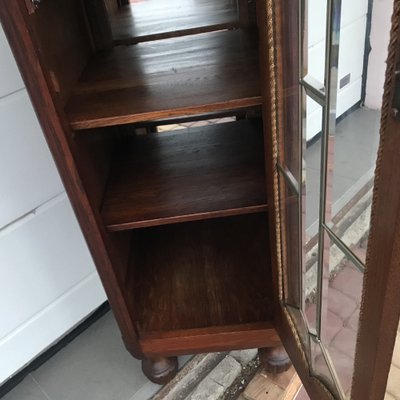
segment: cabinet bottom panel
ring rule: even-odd
[[[264,323],[245,324],[229,326],[182,330],[167,332],[156,332],[148,334],[143,334],[140,340],[140,345],[143,352],[146,357],[162,356],[166,357],[171,356],[209,352],[238,350],[252,348],[257,348],[274,347],[279,346],[281,342],[272,322],[262,322]]]

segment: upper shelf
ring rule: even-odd
[[[263,134],[262,125],[256,121],[239,121],[192,129],[188,133],[152,134],[128,138],[115,155],[104,197],[102,211],[103,220],[108,229],[115,231],[148,226],[161,225],[193,220],[207,219],[225,216],[267,211]]]
[[[147,0],[145,1],[138,1],[121,7],[111,18],[112,29],[115,42],[119,44],[133,44],[145,41],[161,39],[223,29],[238,27],[238,14],[236,0],[196,0],[192,1],[180,0],[174,0],[170,1],[162,0]]]
[[[259,105],[262,101],[259,78],[258,43],[256,32],[252,31],[235,30],[208,33],[171,39],[142,43],[132,46],[116,46],[111,52],[95,55],[83,73],[66,107],[66,112],[73,129],[83,129],[115,125],[180,116],[212,112]]]

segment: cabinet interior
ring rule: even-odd
[[[157,0],[120,4],[116,1],[44,0],[30,16],[35,40],[48,74],[48,82],[70,129],[66,132],[84,188],[110,240],[110,257],[114,257],[114,272],[121,286],[143,348],[148,344],[154,353],[159,340],[179,336],[196,329],[212,332],[246,331],[271,329],[273,296],[268,230],[268,193],[265,148],[271,142],[262,117],[263,100],[256,7],[255,1],[229,0],[174,0],[172,4]],[[197,346],[181,343],[179,352],[192,351]],[[171,125],[182,129],[166,129]]]

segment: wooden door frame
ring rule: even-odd
[[[371,227],[365,275],[363,286],[363,293],[353,381],[352,400],[378,400],[384,397],[400,313],[400,233],[400,201],[400,123],[393,118],[392,104],[395,87],[395,67],[400,70],[400,0],[394,0],[394,8],[383,106],[382,111],[381,140],[378,157],[373,199]],[[312,376],[312,370],[298,335],[295,322],[284,305],[280,294],[280,309],[276,318],[277,330],[307,391],[311,398],[320,400],[334,397],[318,378]],[[263,10],[266,38],[274,40],[279,35],[276,18],[279,18],[279,8],[282,0],[265,0]],[[275,86],[265,97],[265,106],[272,110],[278,103],[279,87]],[[274,85],[274,72],[279,77],[279,61],[271,53],[268,60],[273,60],[268,69],[271,85]],[[274,275],[279,288],[282,284],[279,257],[274,262],[277,270]],[[275,169],[274,156],[270,155],[271,166]],[[273,50],[279,52],[276,41],[272,46]],[[272,206],[270,212],[273,219],[275,211]],[[276,137],[272,132],[272,142],[277,141]],[[269,121],[273,133],[274,121]],[[270,18],[275,18],[275,24],[271,24]],[[272,12],[267,8],[276,7]],[[264,48],[268,47],[264,41]],[[279,232],[274,234],[279,237]]]
[[[280,233],[275,227],[278,222],[276,213],[278,198],[278,171],[276,165],[278,134],[278,91],[280,71],[276,58],[278,32],[277,21],[282,0],[257,0],[257,12],[259,29],[262,34],[260,38],[260,54],[263,89],[263,118],[265,131],[271,133],[269,142],[265,142],[265,149],[267,169],[267,187],[275,190],[267,190],[268,196],[268,204],[275,205],[269,208],[270,234],[271,243],[276,243],[279,239]],[[281,249],[278,245],[271,251],[272,255],[275,307],[274,313],[276,328],[287,352],[302,382],[311,398],[320,400],[335,399],[327,387],[316,377],[311,375],[311,369],[305,352],[301,345],[301,340],[296,331],[295,324],[288,310],[284,307],[282,297],[282,270],[280,253]]]
[[[400,122],[395,120],[393,110],[393,98],[396,87],[395,71],[400,68],[400,0],[394,0],[394,9],[392,17],[392,25],[388,55],[386,77],[382,108],[380,140],[374,187],[370,231],[365,274],[363,285],[363,294],[360,314],[359,329],[355,360],[355,370],[353,378],[352,399],[357,400],[363,400],[367,399],[376,400],[384,398],[400,314],[400,151]]]

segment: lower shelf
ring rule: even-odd
[[[108,229],[114,231],[194,220],[206,219],[224,216],[261,212],[267,210],[263,133],[262,126],[259,121],[246,120],[194,128],[185,133],[155,134],[128,138],[116,153],[104,197],[102,208],[102,217]]]
[[[201,349],[203,345],[196,342],[196,336],[211,341],[207,347],[212,349],[211,343],[217,341],[216,348],[221,348],[221,338],[233,338],[240,342],[237,332],[257,330],[265,333],[270,332],[270,340],[278,341],[272,325],[273,316],[272,287],[267,218],[267,213],[261,213],[133,230],[134,239],[132,262],[126,288],[130,299],[132,312],[140,338],[143,342],[145,353],[147,344],[148,351],[157,352],[157,342],[165,352],[167,342],[172,352]],[[174,341],[179,339],[178,348],[172,350]]]

